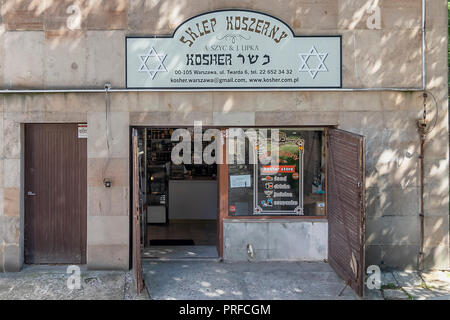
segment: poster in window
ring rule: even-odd
[[[303,167],[304,141],[299,131],[289,130],[280,130],[277,138],[279,143],[278,160],[272,161],[268,161],[276,157],[269,151],[272,137],[268,138],[266,151],[258,149],[257,156],[254,174],[254,183],[255,187],[254,200],[254,215],[303,215]]]

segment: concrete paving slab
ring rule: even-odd
[[[409,300],[409,297],[403,290],[399,289],[384,289],[383,291],[383,295],[385,300]]]
[[[428,287],[434,290],[448,291],[450,295],[450,271],[434,271],[432,272],[424,272],[422,273],[422,277]]]
[[[414,300],[427,300],[438,297],[438,294],[431,290],[423,287],[419,287],[415,286],[417,287],[403,287],[403,291],[404,289],[408,294],[414,298]]]
[[[289,300],[310,299],[318,300],[323,299],[356,299],[357,297],[350,288],[345,288],[345,282],[336,275],[329,265],[325,263],[293,262],[251,262],[221,263],[210,261],[152,261],[146,260],[143,264],[146,283],[148,287],[151,298],[157,300],[184,299],[191,300],[208,299],[266,299],[270,300],[279,299]]]
[[[428,300],[433,299],[445,300],[450,294],[450,277],[447,278],[445,271],[432,271],[421,273],[417,271],[407,270],[394,270],[390,271],[382,271],[382,286],[384,298],[387,300],[404,300],[408,299],[421,300]]]
[[[437,296],[450,296],[450,288],[439,288],[431,286],[432,287],[426,287],[429,289],[434,292]]]
[[[420,286],[424,283],[421,277],[417,271],[393,271],[392,273],[394,278],[396,279],[398,285],[402,287],[405,287]]]
[[[381,285],[384,286],[388,286],[393,285],[397,287],[399,286],[399,285],[396,279],[392,273],[392,272],[387,271],[383,271],[381,274]]]
[[[69,289],[67,284],[70,276],[67,272],[67,266],[26,266],[21,272],[15,273],[6,273],[0,274],[0,300],[111,300],[134,299],[147,299],[145,292],[139,296],[136,295],[135,291],[134,283],[131,272],[113,271],[89,271],[84,267],[80,267],[80,289]]]

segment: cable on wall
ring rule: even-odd
[[[418,269],[423,272],[424,268],[424,255],[425,257],[424,248],[425,235],[424,226],[425,211],[424,208],[424,185],[425,181],[424,170],[424,164],[425,148],[427,136],[429,134],[435,129],[439,116],[439,109],[436,98],[431,92],[425,91],[423,94],[423,106],[422,119],[417,120],[417,125],[420,138],[419,165],[420,169],[420,210],[419,214],[420,224],[420,246],[418,260]],[[427,103],[428,96],[431,96],[434,102],[436,113],[432,125],[429,126],[427,116],[428,118],[429,109]]]
[[[110,107],[110,102],[111,104],[110,96],[111,84],[107,82],[104,86],[105,92],[105,133],[107,152],[107,157],[105,165],[103,166],[102,175],[102,180],[105,187],[111,187],[111,182],[105,175],[110,162]]]

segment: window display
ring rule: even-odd
[[[270,215],[321,216],[326,214],[325,173],[325,164],[323,141],[323,131],[319,130],[291,129],[256,129],[258,137],[263,130],[266,141],[259,139],[254,147],[247,139],[245,145],[245,164],[228,164],[229,178],[229,215],[233,216]],[[257,152],[249,152],[253,147]],[[253,162],[249,161],[253,156]]]

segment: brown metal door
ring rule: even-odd
[[[364,247],[365,241],[365,202],[364,198],[365,172],[365,159],[364,155],[365,137],[336,129],[330,129],[327,136],[328,154],[328,191],[327,195],[328,207],[328,261],[335,271],[355,290],[358,295],[363,296],[365,275],[364,271],[365,265],[364,257],[365,253]]]
[[[87,146],[86,139],[78,139],[78,133],[77,124],[26,124],[25,129],[25,193],[24,197],[25,207],[25,263],[34,264],[60,263],[65,264],[86,264],[87,174]]]
[[[138,134],[136,129],[132,129],[132,157],[133,161],[132,166],[132,207],[133,221],[132,225],[133,239],[132,251],[133,257],[133,266],[136,283],[137,293],[139,294],[142,292],[144,285],[141,256],[142,249],[141,232],[141,215],[139,179],[139,166],[138,143]]]

